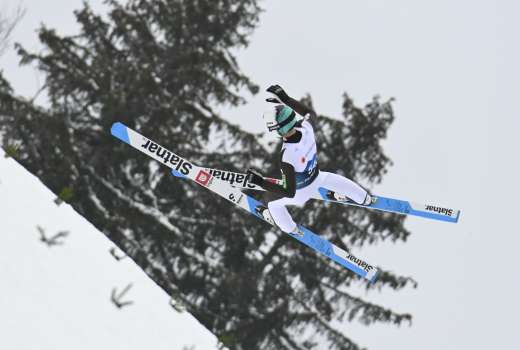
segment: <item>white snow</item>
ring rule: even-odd
[[[4,152],[0,151],[0,288],[1,292],[0,303],[0,349],[104,349],[109,348],[169,350],[194,345],[194,350],[215,349],[218,340],[188,313],[178,314],[169,304],[169,298],[130,258],[117,262],[109,253],[112,243],[66,204],[57,207],[53,201],[56,197],[33,176],[11,159],[4,158]],[[71,231],[63,246],[47,247],[39,241],[36,225],[42,226],[50,236],[60,230]],[[126,295],[124,300],[133,300],[134,304],[118,311],[109,301],[111,289],[115,286],[119,290],[131,282],[135,285]]]

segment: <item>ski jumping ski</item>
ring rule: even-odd
[[[329,202],[361,207],[369,209],[373,209],[400,214],[416,216],[446,222],[457,223],[460,215],[460,210],[431,204],[420,204],[407,201],[379,196],[373,196],[377,198],[376,202],[369,206],[360,205],[352,201],[347,197],[323,187],[319,188],[319,195],[315,196],[314,199]],[[209,168],[205,168],[212,176],[227,182],[234,187],[245,190],[251,190],[264,191],[264,189],[254,184],[247,182],[247,174]],[[280,180],[269,178],[269,181],[276,182]]]
[[[203,167],[197,166],[176,154],[119,122],[115,122],[111,129],[112,135],[172,169],[172,174],[178,177],[189,179],[206,188],[253,215],[276,227],[267,207],[261,202],[247,195],[229,183],[211,174],[209,170]],[[371,282],[375,281],[378,271],[376,267],[346,251],[302,226],[298,225],[299,234],[289,234],[290,236],[348,269]]]

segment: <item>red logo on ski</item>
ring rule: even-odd
[[[200,170],[195,179],[196,182],[203,186],[207,187],[211,179],[211,174],[203,170]]]

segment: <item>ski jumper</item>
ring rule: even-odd
[[[367,191],[354,182],[342,176],[332,173],[319,170],[317,150],[313,127],[309,121],[305,120],[296,129],[302,135],[293,139],[284,140],[281,157],[283,181],[289,183],[288,177],[292,175],[294,179],[296,188],[293,196],[288,196],[268,203],[268,208],[275,223],[283,232],[292,232],[297,229],[297,225],[293,220],[286,207],[289,205],[302,206],[317,193],[320,187],[324,187],[328,189],[344,195],[359,204],[363,203],[367,195]],[[285,174],[284,169],[291,168],[292,166],[294,174]]]

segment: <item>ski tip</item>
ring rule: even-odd
[[[119,122],[117,122],[112,125],[111,130],[111,134],[116,137],[125,142],[126,143],[130,143],[127,128],[125,125]]]
[[[461,212],[460,210],[459,210],[456,217],[455,216],[455,221],[454,219],[453,223],[458,223],[460,218]]]

